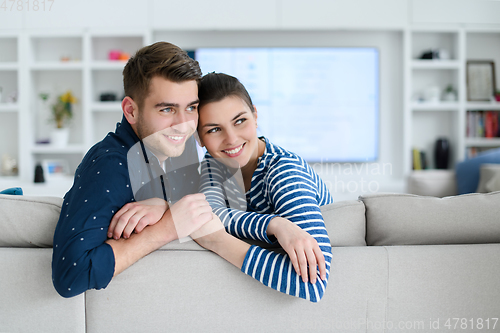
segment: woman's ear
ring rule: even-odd
[[[252,112],[253,115],[256,122],[256,127],[258,127],[257,124],[257,117],[258,119],[257,109],[255,105],[253,105],[254,112]]]
[[[132,125],[136,124],[138,120],[139,112],[137,104],[135,103],[131,97],[127,96],[122,100],[121,106],[122,106],[123,113],[129,123]]]

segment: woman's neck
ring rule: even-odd
[[[261,157],[264,153],[266,145],[264,141],[258,138],[257,143],[257,147],[256,152],[245,166],[241,168],[241,170],[243,178],[245,190],[245,192],[249,192],[251,185],[251,181],[258,164],[259,157]]]

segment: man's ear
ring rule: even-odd
[[[121,106],[123,111],[123,113],[130,125],[131,124],[132,125],[137,123],[139,114],[138,106],[137,105],[131,97],[127,96],[122,100]]]

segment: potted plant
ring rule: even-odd
[[[449,102],[458,100],[457,99],[457,94],[452,84],[449,84],[445,89],[443,95],[443,100],[445,101],[449,101]]]
[[[69,136],[69,129],[64,127],[67,123],[73,116],[72,108],[73,104],[77,103],[77,100],[70,90],[58,96],[55,103],[52,106],[52,119],[55,123],[55,128],[51,134],[51,144],[58,146],[64,146],[67,144]],[[49,98],[49,94],[45,93],[41,93],[40,98],[45,102]]]

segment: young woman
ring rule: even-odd
[[[282,292],[316,302],[320,300],[325,290],[331,263],[331,246],[319,207],[331,203],[333,199],[322,180],[302,158],[272,143],[266,137],[257,137],[257,112],[246,89],[236,78],[225,74],[210,73],[203,77],[199,86],[199,113],[198,132],[201,144],[206,147],[207,153],[202,163],[200,189],[229,234],[239,238],[247,238],[272,244],[277,240],[287,254],[268,250],[255,245],[245,246],[233,244],[241,251],[245,251],[243,262],[229,258],[219,251],[215,251],[265,285]],[[203,237],[196,241],[209,249],[203,241]]]

